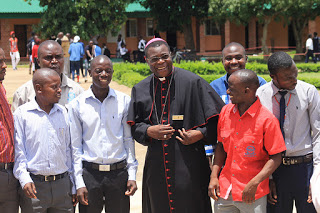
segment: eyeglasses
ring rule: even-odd
[[[114,70],[110,69],[105,70],[98,69],[94,70],[95,73],[101,75],[103,74],[104,71],[107,75],[110,75],[114,72],[112,71]]]
[[[166,55],[162,55],[161,57],[155,57],[148,59],[150,62],[151,63],[153,63],[151,64],[158,62],[161,58],[162,60],[166,60],[171,56],[167,54],[164,54]]]
[[[62,59],[63,59],[63,55],[62,54],[60,55],[54,55],[56,56],[50,55],[44,56],[43,59],[47,61],[51,61],[50,62],[54,60],[52,59],[56,59],[58,61]]]

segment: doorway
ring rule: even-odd
[[[27,25],[14,25],[15,36],[17,37],[18,41],[18,49],[21,57],[25,57],[27,53],[26,47],[27,43]]]

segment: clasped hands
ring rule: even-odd
[[[158,125],[150,126],[147,130],[147,135],[152,138],[158,140],[167,140],[171,139],[175,131],[175,129],[169,124],[165,125]],[[194,143],[202,139],[203,135],[200,131],[196,130],[192,130],[186,131],[183,127],[181,131],[180,128],[178,131],[180,135],[181,136],[176,136],[176,140],[177,138],[181,143],[185,145],[189,145]]]

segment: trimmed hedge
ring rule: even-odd
[[[147,64],[141,63],[134,64],[130,63],[114,63],[114,70],[113,79],[120,83],[125,85],[129,87],[132,87],[139,82],[151,74],[150,68]],[[203,78],[209,83],[225,74],[225,71],[222,63],[213,63],[197,61],[195,62],[182,62],[179,64],[174,63],[174,66],[182,68],[188,70],[197,74]],[[296,65],[298,66],[299,72],[298,79],[314,85],[315,86],[320,89],[320,73],[316,73],[320,71],[320,65],[314,64],[310,64],[300,63]],[[267,81],[271,80],[266,64],[262,64],[254,62],[252,63],[247,63],[246,68],[255,71],[258,75],[262,77]]]

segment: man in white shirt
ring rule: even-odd
[[[138,162],[135,157],[135,149],[130,127],[126,122],[129,107],[130,97],[109,87],[112,78],[113,68],[111,60],[107,56],[101,55],[92,60],[89,72],[93,83],[91,87],[70,103],[68,112],[70,121],[71,141],[74,155],[73,164],[75,175],[75,179],[78,199],[80,203],[79,208],[81,213],[100,213],[105,205],[109,213],[127,213],[130,211],[129,196],[133,195],[137,189],[136,182],[136,174]]]
[[[61,97],[58,103],[64,106],[84,91],[82,87],[78,84],[70,79],[63,73],[64,65],[64,61],[63,50],[59,43],[51,40],[48,40],[41,43],[38,50],[38,62],[41,68],[50,68],[56,71],[60,75],[61,79]],[[33,86],[32,79],[21,86],[17,89],[13,96],[12,110],[14,111],[21,105],[34,99],[35,93]]]
[[[310,34],[309,33],[308,38],[306,42],[306,50],[305,54],[306,58],[305,59],[305,63],[308,63],[309,59],[309,57],[312,57],[312,59],[314,62],[315,64],[316,62],[316,60],[313,53],[314,48],[313,45],[312,35]]]
[[[144,51],[146,43],[146,42],[141,35],[140,38],[138,45],[138,62],[144,63],[145,62],[144,57],[145,56]]]
[[[276,52],[268,59],[268,67],[272,81],[262,86],[256,91],[262,104],[278,118],[287,149],[282,159],[282,163],[273,174],[273,180],[270,180],[270,193],[268,197],[269,205],[269,212],[282,213],[287,213],[292,212],[294,200],[298,212],[306,212],[310,213],[315,212],[311,197],[311,191],[309,190],[310,182],[310,178],[313,172],[313,165],[319,165],[320,159],[320,98],[317,90],[314,86],[299,80],[297,80],[298,70],[292,58],[286,52]]]

